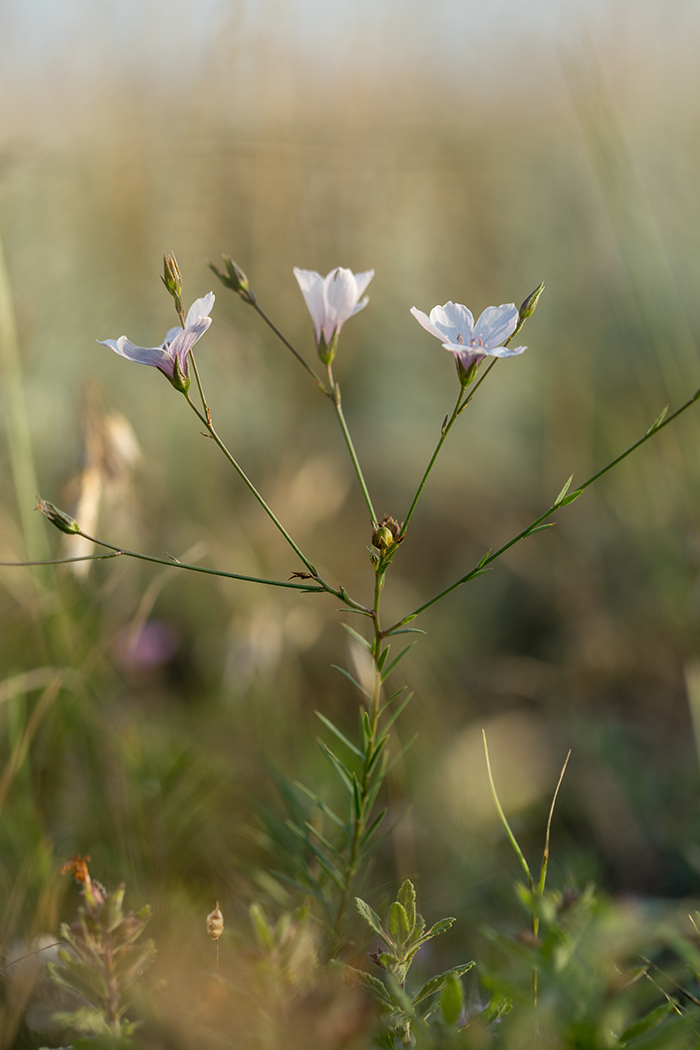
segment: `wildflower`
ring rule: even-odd
[[[425,330],[441,340],[443,347],[453,353],[461,383],[466,386],[472,380],[484,356],[509,357],[519,355],[525,350],[525,346],[509,348],[502,345],[517,329],[520,313],[513,303],[486,308],[475,324],[471,311],[464,306],[450,301],[442,306],[437,306],[432,309],[429,316],[414,307],[410,311]]]
[[[349,269],[338,267],[323,277],[316,271],[303,270],[295,267],[293,271],[303,295],[314,325],[318,352],[323,364],[330,364],[335,356],[339,333],[346,320],[364,308],[368,302],[368,297],[361,298],[374,274],[373,270],[355,274]]]
[[[60,873],[62,875],[71,874],[77,882],[84,884],[90,884],[90,877],[87,864],[91,859],[89,855],[84,856],[78,855],[65,863],[62,867]]]
[[[194,345],[206,331],[211,323],[210,313],[214,304],[215,296],[211,291],[204,297],[196,300],[190,308],[185,319],[185,327],[174,327],[169,330],[163,342],[159,347],[147,348],[134,345],[123,335],[116,340],[110,339],[98,342],[109,347],[119,355],[133,361],[158,368],[169,380],[176,389],[184,393],[189,389],[190,381],[188,366],[188,356]]]

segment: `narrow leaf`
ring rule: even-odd
[[[550,522],[541,524],[533,528],[529,531],[528,535],[532,535],[538,532],[543,531],[556,525],[556,522]]]
[[[381,675],[381,681],[384,682],[403,658],[408,653],[415,643],[411,643],[403,649],[388,665],[383,671]]]
[[[325,755],[333,767],[343,783],[347,790],[352,796],[353,790],[352,780],[350,772],[347,768],[328,747],[322,740],[318,739],[317,742]]]
[[[440,1004],[444,1020],[450,1026],[455,1025],[461,1013],[464,999],[463,988],[460,980],[458,976],[454,974],[450,974],[446,979]]]
[[[531,872],[524,855],[511,829],[498,797],[491,769],[487,741],[485,731],[482,729],[482,735],[488,776],[492,794],[500,820],[508,838],[527,876],[530,887],[534,890],[534,883]]]
[[[368,699],[371,699],[370,695],[356,680],[349,672],[337,665],[332,665],[332,667],[338,671],[353,684],[357,690]]]
[[[346,965],[342,968],[354,980],[361,984],[376,995],[383,1003],[389,1006],[394,1006],[393,1002],[386,988],[381,980],[364,971]]]
[[[484,555],[479,562],[476,567],[477,569],[481,569],[485,564],[489,558],[491,554],[491,549],[489,549]]]
[[[661,425],[666,416],[668,411],[669,405],[667,404],[652,425],[648,429],[646,432],[646,435],[650,435],[654,433]]]
[[[567,481],[560,492],[555,501],[555,506],[559,505],[566,495],[569,489],[573,479],[573,473]]]
[[[410,633],[414,633],[427,634],[424,630],[416,628],[401,628],[396,630],[390,631],[385,634],[384,637],[393,637],[402,634]]]
[[[376,664],[377,670],[381,672],[385,664],[389,654],[391,646],[387,645],[381,653],[379,658]]]
[[[388,808],[384,808],[375,819],[360,840],[360,849],[364,850],[369,843],[374,833],[382,822],[388,811]]]
[[[318,718],[351,752],[361,759],[363,758],[363,753],[353,744],[346,737],[327,717],[317,710],[314,712]]]
[[[295,781],[295,786],[300,790],[334,823],[346,833],[348,830],[348,825],[321,799],[309,788],[299,781]]]
[[[393,713],[384,725],[384,732],[388,731],[401,714],[405,708],[414,696],[413,692],[410,692],[405,698],[399,706]]]
[[[582,489],[579,489],[568,495],[560,502],[559,506],[563,507],[572,503],[581,495],[583,491]]]
[[[372,649],[372,645],[358,632],[352,628],[349,624],[343,623],[341,624],[347,632],[360,644],[371,653]]]

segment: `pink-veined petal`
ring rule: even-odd
[[[505,358],[517,356],[524,352],[528,348],[525,346],[513,347],[515,348],[507,347],[498,347],[485,351],[490,356]]]
[[[110,348],[116,353],[128,360],[158,368],[172,378],[174,367],[174,360],[168,352],[161,347],[147,348],[137,346],[129,341],[124,335],[115,340],[110,339],[97,342]]]
[[[411,307],[410,312],[426,331],[440,340],[444,340],[449,333],[441,331],[437,326],[433,324],[429,317],[422,311],[414,307]]]
[[[195,344],[201,337],[212,323],[212,319],[207,316],[203,316],[198,321],[184,329],[180,329],[178,334],[168,348],[170,356],[177,357],[182,373],[186,373],[186,366],[187,356]]]
[[[185,319],[185,327],[189,328],[199,320],[209,315],[213,307],[215,300],[215,296],[213,292],[209,292],[207,295],[196,300],[191,306]]]
[[[448,341],[456,341],[458,335],[461,335],[465,343],[469,342],[472,337],[474,326],[474,320],[471,311],[464,305],[449,301],[442,306],[437,306],[431,310],[430,321],[443,331]]]
[[[511,335],[517,326],[519,315],[518,310],[513,303],[493,307],[488,307],[480,316],[474,327],[474,337],[480,336],[485,347],[496,347]]]
[[[320,339],[321,329],[324,318],[325,307],[324,290],[324,280],[318,272],[305,270],[295,267],[293,273],[298,283],[314,325],[317,343]]]
[[[355,279],[357,287],[357,293],[358,299],[363,296],[365,291],[375,274],[375,270],[371,270],[355,274]]]
[[[183,331],[181,324],[169,329],[162,344],[164,348],[173,342],[179,333]]]

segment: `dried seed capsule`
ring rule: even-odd
[[[217,900],[215,909],[207,915],[206,924],[207,932],[209,936],[213,941],[217,941],[223,933],[224,927],[224,921],[223,916],[219,908],[219,903]]]

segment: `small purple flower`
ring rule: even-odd
[[[168,331],[163,342],[159,347],[147,348],[134,345],[124,335],[115,340],[109,339],[99,342],[126,359],[158,368],[167,377],[174,387],[185,394],[189,388],[190,382],[188,366],[188,356],[194,345],[206,331],[211,323],[210,313],[214,304],[215,296],[211,291],[204,297],[196,300],[189,309],[185,321],[185,327],[175,326]]]
[[[319,356],[325,364],[330,364],[335,356],[339,332],[347,319],[362,310],[368,303],[368,297],[361,298],[374,275],[373,270],[355,274],[349,269],[338,267],[327,274],[325,278],[315,271],[303,270],[295,267],[293,271],[303,295],[314,325]]]
[[[475,324],[471,311],[464,306],[450,301],[442,306],[437,306],[432,309],[429,316],[414,307],[410,311],[425,330],[441,340],[443,347],[453,353],[460,378],[463,382],[470,382],[478,366],[485,356],[502,357],[511,357],[521,354],[526,346],[507,348],[502,345],[515,331],[519,320],[519,311],[513,303],[485,309]]]

